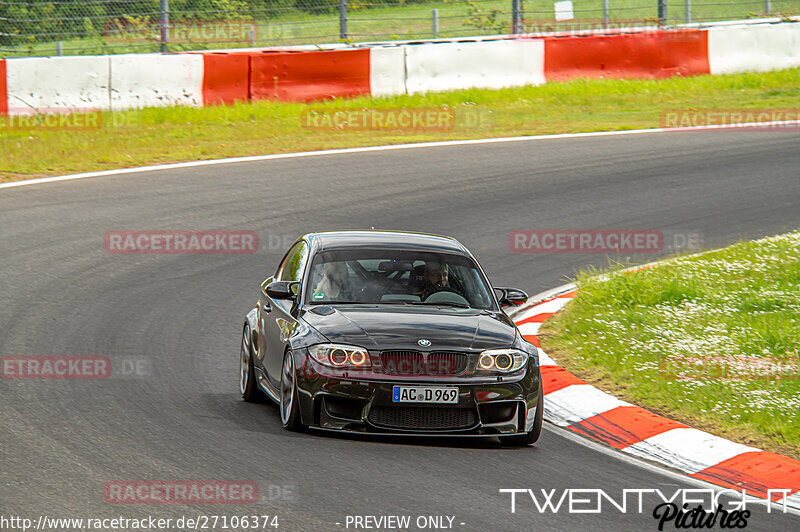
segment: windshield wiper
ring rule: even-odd
[[[467,304],[456,302],[427,302],[421,301],[419,302],[412,302],[412,304],[419,305],[444,306],[462,308],[469,309],[474,308]]]
[[[427,302],[403,300],[373,301],[315,301],[311,304],[315,306],[326,305],[353,305],[357,304],[370,305],[419,305],[440,306],[470,309],[474,308],[467,304],[456,302]]]
[[[329,305],[350,304],[372,304],[364,301],[352,301],[344,300],[342,301],[315,301],[310,304],[315,305]]]
[[[384,301],[355,301],[345,300],[343,301],[316,301],[312,303],[315,305],[337,305],[342,304],[346,305],[355,304],[372,305],[395,304],[409,304],[413,302],[400,300]]]

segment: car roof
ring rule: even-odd
[[[465,255],[470,255],[463,245],[454,238],[432,234],[397,231],[373,230],[361,231],[334,231],[310,233],[302,238],[307,239],[316,252],[335,249],[350,248],[385,248],[424,251],[450,252]]]

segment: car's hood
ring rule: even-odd
[[[429,340],[430,345],[421,347],[425,350],[472,350],[508,347],[514,343],[516,332],[514,325],[505,314],[466,309],[408,306],[324,306],[304,313],[303,318],[308,324],[332,342],[360,346],[369,349],[409,349],[420,350],[419,339]]]

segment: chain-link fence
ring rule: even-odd
[[[417,0],[0,0],[0,56],[93,54],[275,46],[324,43],[459,37],[469,35],[523,33],[637,26],[657,26],[763,17],[788,17],[800,14],[800,0]]]

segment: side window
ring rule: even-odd
[[[308,246],[303,240],[295,245],[293,249],[289,253],[283,263],[278,274],[277,280],[286,281],[299,281],[302,275],[308,256]]]
[[[293,255],[300,243],[295,243],[287,252],[284,256],[279,265],[274,276],[274,280],[277,281],[282,280],[282,274],[284,270],[290,259]]]

